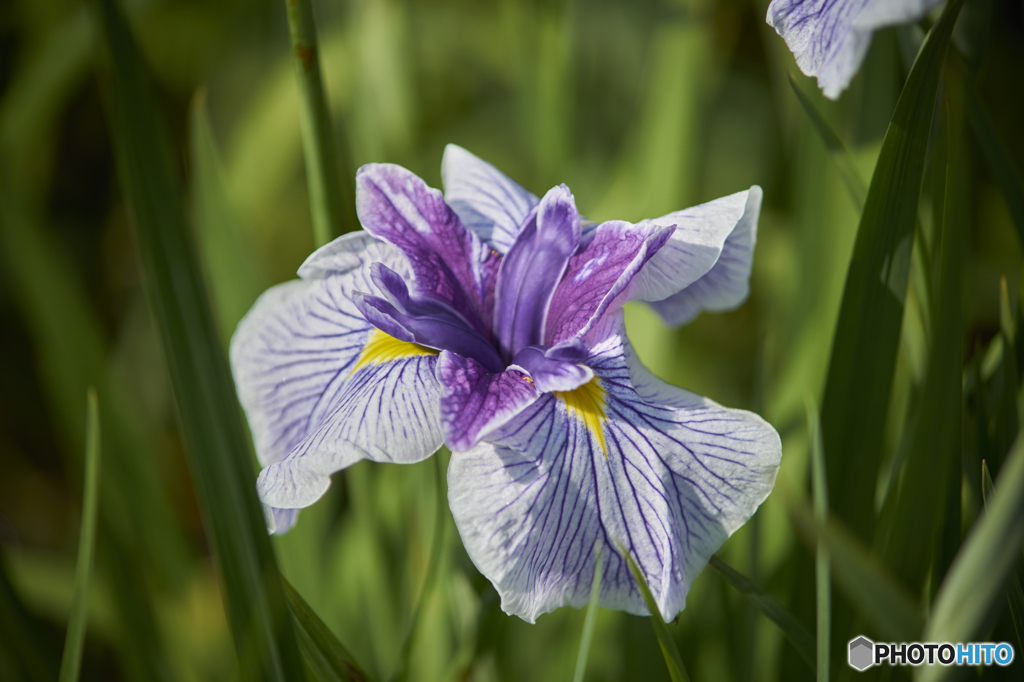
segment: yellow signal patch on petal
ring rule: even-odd
[[[607,393],[603,387],[599,378],[595,376],[587,383],[571,391],[561,392],[554,392],[555,397],[564,403],[570,417],[575,416],[581,420],[590,433],[594,435],[607,460],[607,451],[604,427],[606,420]]]
[[[378,329],[374,329],[366,345],[361,352],[351,374],[362,367],[372,364],[379,364],[408,357],[438,355],[440,351],[414,343],[399,340]]]

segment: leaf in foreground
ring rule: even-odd
[[[111,82],[111,110],[119,174],[131,215],[145,277],[148,298],[156,318],[168,364],[196,492],[205,527],[220,569],[226,608],[244,679],[299,679],[303,673],[280,578],[255,489],[255,479],[249,449],[226,361],[222,351],[183,211],[169,140],[124,16],[114,0],[102,0],[102,12]]]
[[[282,579],[289,608],[295,623],[298,642],[305,664],[315,680],[326,682],[358,682],[370,679],[356,664],[351,655],[302,597],[286,579]]]
[[[910,267],[914,229],[934,106],[942,67],[952,31],[964,0],[951,0],[927,38],[905,84],[888,128],[868,191],[847,276],[835,334],[821,416],[824,450],[830,475],[829,498],[833,510],[863,541],[872,538],[875,517],[873,502],[894,369]]]

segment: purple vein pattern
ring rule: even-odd
[[[629,299],[648,302],[670,325],[688,321],[704,310],[730,310],[746,300],[761,199],[760,187],[638,224],[616,221],[597,224],[580,217],[570,189],[560,184],[539,198],[464,149],[449,145],[442,164],[445,196],[402,167],[379,164],[364,166],[357,175],[357,210],[365,231],[341,237],[312,254],[299,270],[299,278],[265,292],[238,326],[230,347],[232,370],[263,469],[257,483],[270,532],[284,532],[329,488],[331,475],[361,459],[400,463],[420,462],[445,444],[453,451],[448,475],[450,507],[470,557],[500,593],[504,610],[528,620],[564,605],[586,604],[599,551],[604,558],[601,605],[643,615],[647,610],[623,559],[628,551],[642,569],[664,617],[671,619],[685,606],[686,592],[711,555],[756,509],[773,488],[782,453],[774,428],[752,413],[726,408],[654,378],[635,357],[626,337],[621,308]]]
[[[817,78],[819,86],[828,99],[837,99],[858,70],[869,48],[874,31],[884,27],[915,21],[940,4],[942,0],[773,0],[767,11],[767,21],[787,43],[803,73]]]

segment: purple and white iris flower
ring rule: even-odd
[[[599,552],[602,557],[601,605],[640,614],[648,612],[621,552],[631,552],[668,620],[681,610],[693,580],[727,537],[748,519],[773,488],[782,448],[776,430],[751,412],[729,409],[657,379],[639,362],[626,337],[621,306],[628,300],[648,301],[670,324],[684,323],[702,310],[731,310],[746,298],[761,195],[759,187],[651,221],[593,223],[580,218],[571,192],[562,184],[538,198],[461,147],[448,146],[443,162],[444,196],[398,165],[370,164],[357,173],[357,209],[364,231],[341,237],[313,253],[299,270],[299,279],[267,290],[240,324],[230,344],[233,373],[264,469],[257,480],[271,532],[283,532],[328,489],[330,475],[362,459],[401,463],[421,462],[446,444],[452,452],[448,475],[450,507],[470,558],[501,594],[503,610],[529,620],[563,605],[586,605]]]
[[[858,70],[869,48],[874,31],[886,27],[918,20],[943,1],[941,0],[772,0],[767,12],[767,21],[786,42],[804,74],[817,77],[819,86],[827,98],[837,99]]]

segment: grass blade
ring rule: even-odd
[[[399,668],[394,677],[396,681],[404,680],[408,675],[413,642],[422,616],[424,603],[431,591],[436,580],[439,569],[443,547],[445,522],[448,509],[446,496],[444,490],[444,472],[442,458],[437,454],[433,459],[434,463],[436,500],[435,515],[435,525],[427,571],[419,599],[414,609],[409,628],[401,649]]]
[[[830,155],[836,163],[844,183],[858,211],[863,210],[867,193],[867,188],[848,151],[838,136],[817,109],[811,99],[803,90],[793,75],[789,73],[789,82],[797,98]]]
[[[583,682],[595,625],[602,580],[602,557],[599,549],[595,562],[595,569],[590,598],[586,615],[575,669],[573,678],[573,682]]]
[[[87,395],[87,412],[85,454],[85,478],[78,552],[75,574],[75,592],[65,640],[59,677],[60,682],[73,682],[79,678],[86,627],[88,588],[92,564],[95,540],[99,491],[101,454],[98,398],[95,389],[90,388]]]
[[[964,0],[952,0],[927,38],[908,77],[891,120],[868,191],[848,272],[836,329],[821,414],[824,450],[830,475],[829,498],[833,510],[863,541],[871,538],[875,525],[873,503],[903,312],[922,177],[941,69],[955,22]]]
[[[1020,649],[1024,652],[1024,591],[1021,586],[1019,568],[1011,578],[1008,598],[1011,616]],[[986,461],[982,459],[982,496],[986,511],[988,510],[989,501],[994,485]]]
[[[811,669],[815,669],[815,642],[812,636],[798,619],[787,611],[771,596],[752,583],[743,575],[714,555],[708,563],[733,587],[753,602],[763,614],[779,626],[783,633]]]
[[[339,235],[355,228],[354,205],[351,176],[346,175],[346,182],[340,182],[330,116],[321,77],[319,51],[311,0],[286,0],[287,15],[300,96],[301,126],[308,186],[315,242],[319,247]]]
[[[828,550],[833,577],[850,601],[873,627],[885,637],[895,641],[916,641],[923,627],[922,613],[906,589],[882,562],[839,521],[832,516],[826,524],[820,524],[803,500],[783,486],[784,496],[789,508],[791,518],[799,534],[807,541],[813,544],[823,543]]]
[[[830,673],[831,603],[830,563],[828,550],[824,543],[818,543],[816,550],[816,602],[817,612],[816,625],[817,633],[816,662],[818,682],[828,682]],[[820,427],[820,419],[817,406],[812,397],[808,396],[806,401],[812,481],[812,491],[815,518],[818,524],[825,525],[828,520],[828,498],[827,479]]]
[[[255,492],[255,479],[250,452],[227,363],[219,342],[181,204],[170,145],[125,19],[114,0],[103,0],[102,11],[111,81],[111,109],[119,174],[129,206],[145,276],[148,297],[160,330],[200,509],[221,575],[226,608],[244,679],[297,679],[303,674],[277,566],[267,534],[262,510]]]
[[[923,636],[926,641],[970,642],[983,635],[987,623],[1024,548],[1024,474],[1024,438],[1019,437],[1000,471],[998,480],[987,500],[987,512],[980,516],[966,539],[937,595],[930,620]],[[955,669],[937,666],[921,668],[919,680],[931,681],[942,679]]]
[[[294,620],[298,644],[304,660],[315,680],[323,681],[358,682],[370,679],[356,664],[351,655],[302,597],[286,579],[282,579],[289,609]]]
[[[620,547],[621,553],[625,556],[630,570],[635,580],[649,611],[653,628],[671,678],[673,682],[689,682],[689,678],[674,640],[671,635],[642,573],[629,552]]]

